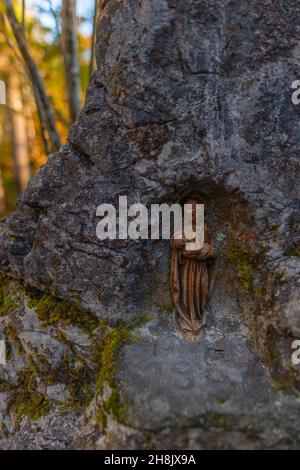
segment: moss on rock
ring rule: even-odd
[[[124,324],[120,324],[112,327],[106,327],[106,331],[104,334],[103,338],[99,344],[97,354],[99,355],[100,365],[100,369],[96,383],[96,393],[99,394],[102,390],[105,383],[107,383],[112,386],[115,373],[115,369],[118,349],[122,344],[130,342],[136,338],[133,334],[130,326]]]
[[[60,411],[71,410],[84,410],[95,395],[99,404],[98,411],[96,418],[103,429],[106,425],[107,414],[119,422],[124,422],[126,410],[126,406],[121,400],[117,382],[115,378],[118,352],[122,345],[138,340],[134,331],[155,318],[147,312],[137,317],[131,325],[120,323],[112,325],[103,320],[99,320],[95,315],[79,306],[79,298],[76,304],[62,300],[23,283],[1,275],[2,283],[0,295],[0,299],[6,299],[2,303],[7,314],[13,312],[18,305],[25,301],[29,308],[33,309],[43,328],[49,326],[56,327],[54,337],[63,344],[67,344],[72,353],[71,357],[66,355],[57,366],[53,366],[47,357],[40,354],[30,354],[26,353],[19,338],[19,332],[11,321],[6,325],[5,332],[9,344],[17,345],[17,350],[24,358],[27,365],[21,369],[18,375],[17,386],[6,383],[1,384],[1,390],[9,390],[10,398],[9,411],[13,411],[18,427],[20,420],[24,417],[34,421],[49,413],[51,409],[51,403],[56,401],[47,396],[47,386],[57,384],[64,384],[69,393],[68,398],[59,404]],[[73,325],[88,333],[91,340],[91,357],[94,367],[87,362],[63,333],[63,325]],[[8,297],[15,291],[15,299]],[[106,386],[109,393],[103,393]]]
[[[25,367],[20,371],[18,379],[18,386],[13,388],[11,391],[11,398],[9,407],[15,414],[18,427],[21,418],[25,417],[33,421],[37,420],[43,416],[47,415],[50,411],[50,403],[44,395],[38,391],[38,371],[31,356],[27,356],[29,364],[28,367]]]
[[[61,322],[62,322],[66,325],[73,325],[78,327],[81,329],[90,333],[98,326],[99,321],[96,316],[89,311],[81,308],[79,305],[63,300],[37,290],[30,287],[25,290],[29,298],[28,305],[29,307],[34,309],[37,315],[37,317],[43,324],[43,326],[54,326]]]
[[[227,244],[227,248],[224,253],[228,262],[234,266],[237,271],[240,286],[243,293],[249,296],[256,298],[262,295],[262,287],[259,283],[256,278],[258,274],[261,274],[261,268],[264,258],[264,251],[262,247],[258,247],[253,238],[251,233],[248,238],[244,236],[241,237],[237,234],[228,236]]]
[[[4,275],[5,274],[0,273],[0,317],[3,317],[11,313],[18,307],[18,303],[16,297],[12,294],[16,289],[16,281],[13,280]]]
[[[97,353],[100,363],[100,367],[96,382],[96,396],[99,397],[102,393],[105,385],[108,385],[111,392],[108,398],[101,402],[96,418],[102,429],[104,429],[106,425],[106,418],[107,414],[112,415],[116,421],[123,423],[125,418],[126,410],[126,405],[121,402],[120,396],[115,376],[118,350],[123,344],[132,342],[137,340],[137,336],[133,333],[134,328],[141,326],[141,319],[139,318],[136,325],[131,326],[121,323],[112,327],[102,324],[102,326],[105,330],[103,338],[98,345]]]

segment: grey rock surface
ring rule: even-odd
[[[95,391],[100,363],[93,363],[92,359],[100,344],[97,328],[91,336],[82,330],[82,337],[89,337],[89,357],[85,350],[75,349],[79,334],[72,339],[60,334],[71,329],[61,323],[49,327],[40,322],[34,310],[29,307],[26,294],[16,310],[0,320],[0,334],[5,337],[10,353],[6,365],[0,366],[0,412],[0,448],[9,449],[181,449],[299,449],[299,423],[300,399],[295,392],[282,390],[272,378],[269,371],[254,350],[250,331],[245,324],[238,303],[229,298],[227,302],[220,296],[223,280],[219,279],[213,295],[207,329],[203,339],[195,343],[188,343],[171,324],[171,311],[158,309],[148,312],[149,319],[134,328],[132,341],[120,347],[115,368],[114,382],[117,386],[121,407],[125,406],[125,414],[119,422],[120,415],[107,412],[104,425],[99,420],[99,413],[112,395],[109,384],[105,386],[100,397]],[[32,330],[56,339],[58,352],[67,345],[70,350],[58,366],[54,355],[27,350],[21,341],[30,324]],[[18,417],[18,409],[14,405],[28,401],[28,390],[32,401],[41,396],[49,402],[49,408],[35,421],[25,414]],[[86,400],[74,409],[78,397],[87,386],[90,390]],[[38,401],[35,405],[38,410],[41,405]]]
[[[97,37],[97,69],[91,80],[83,110],[70,132],[68,143],[44,165],[18,200],[18,210],[0,223],[0,270],[61,298],[77,302],[101,318],[113,323],[121,320],[130,323],[146,309],[159,318],[138,333],[145,342],[123,346],[116,373],[121,395],[127,409],[125,423],[117,423],[108,417],[107,433],[100,433],[94,417],[70,413],[62,421],[57,410],[39,421],[40,431],[25,420],[17,434],[8,437],[4,447],[139,448],[147,445],[146,434],[158,448],[291,448],[299,448],[299,369],[291,363],[291,343],[299,334],[299,241],[300,237],[299,164],[300,107],[293,105],[291,83],[300,77],[300,7],[293,1],[252,0],[245,2],[234,0],[101,0]],[[102,203],[118,204],[119,195],[127,195],[129,203],[174,203],[189,191],[198,191],[206,205],[206,214],[219,254],[219,277],[211,303],[208,328],[204,340],[195,344],[185,343],[172,328],[169,286],[169,245],[167,241],[128,240],[100,241],[96,236],[96,207]],[[40,332],[34,312],[28,311],[15,319],[23,349],[49,355],[53,364],[65,355],[72,356],[74,350],[86,360],[90,354],[88,337],[68,326],[64,334],[75,350],[59,341],[50,327]],[[12,348],[12,360],[2,372],[5,379],[14,384],[26,360]],[[56,441],[55,434],[63,421],[67,435]],[[71,436],[72,421],[81,422],[79,434]]]
[[[121,353],[118,371],[122,400],[128,404],[126,422],[128,426],[150,433],[152,445],[160,447],[163,441],[165,448],[177,446],[200,449],[230,449],[299,448],[298,420],[300,408],[300,400],[292,395],[283,394],[275,388],[269,374],[238,334],[217,335],[214,328],[209,329],[206,337],[200,344],[188,343],[181,338],[167,319],[151,322],[141,333],[141,343],[126,346]]]
[[[48,386],[46,392],[48,397],[59,402],[64,402],[70,397],[70,393],[69,393],[65,384],[61,384],[57,384]]]

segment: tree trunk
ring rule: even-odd
[[[90,65],[90,76],[91,76],[96,67],[95,54],[95,47],[96,35],[97,15],[97,0],[94,0],[94,8],[93,21],[92,40],[91,48]]]
[[[24,112],[20,83],[16,74],[10,74],[8,78],[8,96],[7,102],[10,112],[10,116],[13,154],[14,164],[15,178],[18,189],[19,192],[23,191],[26,187],[30,178],[30,164],[28,148],[27,128],[26,119]]]
[[[5,209],[5,194],[3,181],[2,176],[1,167],[0,169],[0,214],[4,213]]]
[[[62,0],[62,40],[65,70],[66,80],[66,84],[69,106],[70,117],[72,121],[75,121],[81,109],[81,94],[80,77],[78,53],[78,43],[76,17],[76,0]]]
[[[26,0],[22,0],[22,25],[25,32],[25,23],[26,7]]]
[[[31,80],[42,128],[44,141],[45,141],[45,130],[46,128],[50,145],[44,145],[48,154],[49,150],[54,151],[58,149],[60,145],[60,138],[56,128],[54,113],[49,99],[47,95],[44,83],[37,66],[29,51],[29,46],[22,27],[17,20],[11,0],[4,0],[4,4],[6,8],[6,13],[20,51],[29,73]]]
[[[34,114],[33,98],[31,89],[28,81],[21,81],[21,87],[23,106],[24,114],[26,121],[26,127],[28,143],[29,153],[32,162],[40,162],[43,157],[41,154],[40,147],[41,146],[37,145],[38,139],[37,131],[35,123]]]

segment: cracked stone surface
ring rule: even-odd
[[[68,414],[64,419],[67,434],[55,445],[55,435],[62,422],[58,411],[41,420],[39,433],[35,424],[24,422],[20,430],[7,437],[5,447],[17,447],[140,448],[151,444],[159,448],[299,448],[299,369],[291,364],[291,343],[300,334],[299,279],[300,208],[299,193],[299,142],[300,108],[291,103],[291,83],[300,77],[300,7],[291,0],[281,3],[268,0],[142,0],[101,0],[97,36],[97,69],[90,81],[84,108],[70,131],[68,141],[31,180],[27,189],[18,199],[18,210],[0,223],[0,270],[59,297],[76,302],[109,322],[131,321],[146,310],[158,318],[140,330],[141,343],[126,345],[121,349],[117,372],[120,394],[127,407],[125,425],[108,418],[106,434],[101,434],[91,416]],[[127,240],[101,241],[96,238],[96,207],[103,202],[117,204],[119,195],[127,195],[129,203],[173,203],[190,191],[198,191],[203,199],[219,255],[219,275],[210,307],[209,323],[204,340],[194,344],[185,343],[172,328],[169,286],[169,241]],[[35,332],[34,311],[19,328],[22,344],[29,349],[29,343],[48,350],[54,362],[65,353],[66,346]],[[88,338],[70,327],[65,333],[81,355],[88,359]],[[23,360],[15,354],[13,367],[9,365],[3,375],[13,382]],[[72,419],[78,423],[79,431],[72,437]],[[0,407],[7,397],[1,394]],[[50,444],[48,433],[52,434],[54,443]]]

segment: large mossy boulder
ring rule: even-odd
[[[122,347],[114,373],[119,399],[127,409],[120,420],[106,420],[107,432],[83,431],[73,440],[66,440],[69,446],[107,448],[146,446],[192,448],[299,447],[299,422],[294,418],[298,415],[299,369],[291,363],[292,341],[300,337],[299,278],[300,203],[299,198],[299,135],[300,109],[291,102],[291,83],[300,76],[299,49],[300,8],[293,1],[251,0],[247,2],[236,0],[101,0],[99,4],[97,43],[97,69],[90,81],[85,104],[79,118],[70,131],[67,144],[40,169],[19,199],[17,211],[0,223],[0,270],[41,290],[77,305],[97,318],[115,325],[121,322],[132,326],[146,310],[153,318],[138,328],[142,343],[134,342]],[[169,241],[127,240],[101,241],[96,236],[96,207],[102,203],[118,204],[119,195],[127,195],[129,203],[174,203],[190,191],[201,195],[219,254],[219,274],[211,301],[208,326],[204,340],[194,344],[186,343],[172,326],[169,284]],[[109,415],[114,403],[115,394],[104,412]],[[61,423],[54,412],[53,429]]]

